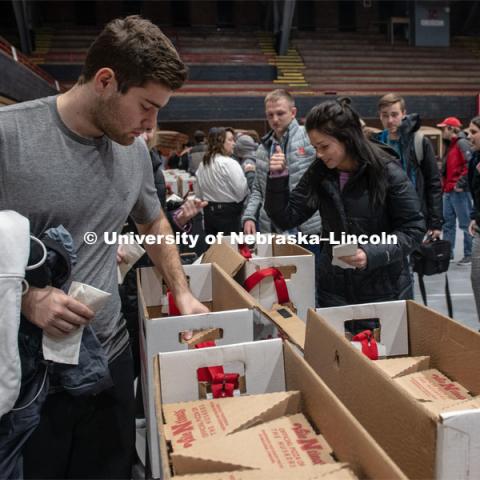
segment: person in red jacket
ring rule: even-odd
[[[462,123],[455,117],[447,117],[438,125],[442,130],[442,137],[447,148],[443,161],[443,214],[444,218],[443,237],[451,242],[452,254],[450,258],[454,258],[457,217],[460,229],[464,231],[464,246],[463,257],[457,265],[471,265],[472,238],[468,230],[472,202],[468,187],[468,164],[472,154],[468,140],[461,131]]]

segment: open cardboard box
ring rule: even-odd
[[[454,406],[443,413],[427,408],[429,404],[418,401],[346,340],[342,332],[335,323],[340,318],[379,318],[382,325],[382,337],[388,355],[430,356],[430,367],[438,370],[454,381],[462,385],[473,395],[480,395],[480,335],[445,316],[413,301],[401,301],[342,307],[320,312],[309,310],[305,348],[305,359],[345,405],[366,428],[409,478],[464,479],[480,479],[480,409],[460,410],[456,411]]]
[[[347,329],[345,324],[348,322],[352,324],[356,322],[374,321],[380,325],[379,331],[380,339],[377,341],[379,357],[388,357],[408,354],[408,325],[406,312],[403,301],[395,301],[391,302],[375,303],[356,305],[350,305],[342,307],[319,308],[315,311],[330,324],[339,334],[344,335]],[[359,342],[352,342],[352,346],[361,350]]]
[[[238,253],[238,246],[235,242],[235,237],[222,237],[222,243],[211,246],[204,256],[202,261],[216,263],[228,272],[232,272],[238,282],[243,285],[245,280],[257,271],[265,268],[274,267],[278,268],[283,274],[291,303],[295,306],[297,316],[305,321],[308,308],[315,307],[315,282],[314,257],[312,253],[299,245],[279,244],[279,236],[274,237],[274,244],[260,244],[256,245],[251,259],[247,260]],[[273,279],[266,278],[253,288],[250,293],[265,309],[270,310],[274,304],[279,303]]]
[[[158,460],[158,444],[155,423],[154,403],[153,358],[159,352],[164,352],[189,349],[189,345],[182,339],[182,333],[189,330],[195,332],[216,329],[215,341],[220,345],[249,341],[254,340],[254,325],[260,323],[259,318],[264,314],[255,308],[256,302],[228,275],[215,265],[206,264],[202,265],[187,265],[183,267],[193,294],[210,309],[212,313],[191,315],[167,316],[166,311],[167,304],[166,287],[161,274],[153,267],[137,269],[138,301],[139,305],[141,373],[145,414],[147,419],[147,434],[152,473],[156,479],[160,474]]]
[[[305,333],[305,324],[285,308],[275,311],[269,312],[264,309],[236,282],[216,264],[202,264],[198,265],[187,265],[183,267],[193,294],[210,309],[212,313],[191,315],[166,316],[167,307],[166,286],[160,273],[153,267],[137,269],[138,300],[139,304],[141,375],[145,413],[147,420],[147,436],[153,477],[158,478],[160,474],[158,456],[153,454],[158,450],[158,444],[155,425],[153,394],[153,358],[157,353],[188,349],[189,345],[182,338],[182,332],[193,330],[194,334],[214,330],[214,338],[218,345],[224,345],[251,341],[268,334],[274,336],[278,335],[277,325],[285,336],[303,348]]]
[[[220,473],[206,474],[200,474],[184,475],[179,478],[182,480],[292,480],[292,473],[287,471],[283,472],[276,471],[268,472],[261,470],[243,470],[241,471],[233,471]],[[301,480],[354,480],[358,478],[352,473],[347,464],[338,463],[334,464],[325,464],[302,472]],[[300,480],[297,475],[294,480]]]
[[[155,376],[156,386],[155,398],[162,470],[162,479],[172,478],[163,418],[163,405],[180,402],[194,401],[200,398],[197,379],[197,369],[210,365],[234,366],[237,371],[241,370],[244,375],[247,394],[259,394],[272,392],[299,391],[301,396],[301,410],[315,429],[323,435],[333,450],[337,461],[347,463],[359,478],[384,479],[405,478],[403,474],[318,377],[289,342],[282,343],[279,339],[215,347],[207,349],[160,353],[155,364],[157,371]],[[206,473],[213,473],[219,466],[214,462],[207,462]],[[300,469],[290,470],[295,478],[303,478],[296,474]],[[184,471],[191,468],[185,459]]]

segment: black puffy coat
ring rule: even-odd
[[[423,160],[419,163],[416,157],[414,141],[415,132],[420,129],[420,118],[418,114],[409,114],[403,120],[399,130],[401,148],[403,152],[409,169],[416,169],[416,188],[421,204],[421,208],[425,218],[428,229],[441,229],[443,222],[442,189],[440,172],[436,160],[433,148],[429,139],[424,137],[422,142],[423,154]]]
[[[367,186],[366,165],[362,166],[350,177],[342,192],[339,186],[338,171],[327,169],[321,160],[317,159],[307,171],[295,189],[289,194],[288,177],[268,178],[265,205],[268,214],[281,228],[288,229],[302,223],[318,209],[322,220],[322,236],[327,239],[332,231],[336,240],[340,240],[341,233],[370,235],[384,233],[397,235],[398,241],[397,245],[371,244],[359,245],[367,254],[367,267],[362,270],[344,269],[332,265],[332,246],[327,242],[322,242],[317,290],[321,307],[394,300],[410,298],[412,285],[407,256],[420,245],[426,230],[424,219],[415,189],[402,169],[392,160],[384,160],[388,185],[385,204],[371,209]]]

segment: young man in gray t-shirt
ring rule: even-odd
[[[51,337],[64,337],[81,326],[91,324],[108,358],[114,386],[94,396],[73,398],[66,393],[49,394],[42,410],[40,424],[27,443],[24,453],[25,478],[130,478],[134,450],[134,421],[133,372],[125,322],[121,315],[116,279],[116,245],[107,245],[103,240],[103,232],[120,232],[129,214],[142,234],[164,235],[172,232],[161,209],[155,189],[148,149],[139,135],[156,126],[158,111],[167,104],[173,91],[181,87],[186,77],[186,68],[172,45],[156,26],[137,16],[110,22],[89,49],[82,74],[76,85],[64,94],[7,107],[0,109],[0,209],[16,210],[30,220],[32,233],[38,237],[48,228],[62,224],[72,235],[77,252],[77,260],[70,279],[91,285],[112,294],[108,305],[95,315],[87,307],[67,296],[63,291],[50,287],[43,289],[31,288],[23,298],[22,313],[33,324]],[[158,244],[146,246],[147,252],[166,280],[182,313],[201,313],[207,310],[190,292],[175,245]],[[92,246],[85,241],[86,232],[94,232],[99,240]]]

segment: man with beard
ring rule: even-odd
[[[181,87],[186,78],[187,70],[171,43],[155,25],[139,17],[134,16],[111,21],[90,46],[79,81],[71,90],[61,95],[22,103],[0,109],[0,210],[13,209],[29,219],[32,233],[38,237],[49,227],[63,225],[72,235],[78,257],[70,279],[88,284],[111,294],[108,304],[95,315],[90,309],[55,288],[31,288],[23,297],[22,312],[29,326],[50,337],[63,339],[83,325],[91,325],[108,360],[112,385],[99,393],[75,397],[64,391],[50,392],[42,409],[40,423],[24,448],[24,473],[26,478],[130,478],[135,436],[132,358],[125,323],[120,311],[116,270],[116,245],[107,245],[103,240],[104,232],[119,232],[129,215],[135,220],[140,234],[166,235],[172,233],[155,191],[149,152],[144,141],[136,137],[156,126],[158,111],[166,105],[173,91]],[[206,308],[190,293],[176,247],[160,243],[146,246],[147,252],[167,282],[179,309],[184,314],[205,312]]]

